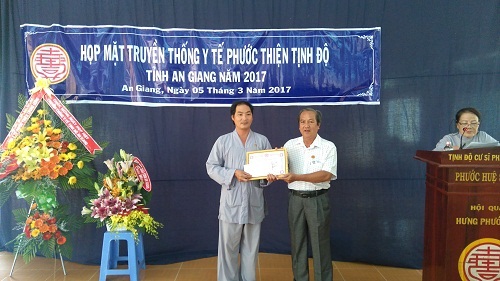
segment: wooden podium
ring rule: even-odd
[[[440,152],[418,150],[415,158],[426,163],[426,195],[424,239],[423,281],[453,281],[500,280],[500,147],[492,148],[468,149]]]

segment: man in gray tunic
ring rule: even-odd
[[[237,101],[232,104],[230,111],[232,120],[235,126],[235,130],[218,138],[215,143],[206,162],[206,167],[208,175],[221,186],[221,192],[219,214],[218,269],[218,281],[256,281],[256,267],[259,247],[261,223],[265,215],[265,206],[263,189],[258,180],[250,180],[252,176],[244,171],[244,166],[246,159],[246,152],[260,150],[271,149],[271,145],[266,137],[251,130],[251,126],[253,119],[253,106],[245,101]],[[240,264],[238,264],[238,253],[240,253]],[[271,178],[269,183],[275,179]]]

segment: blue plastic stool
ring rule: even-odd
[[[141,233],[138,234],[138,242],[135,241],[132,232],[128,231],[108,231],[104,233],[101,258],[100,275],[99,281],[105,281],[108,275],[130,275],[130,281],[138,281],[139,277],[140,269],[144,269],[146,268],[143,244],[143,238]],[[120,240],[126,240],[127,246],[127,256],[120,256]],[[128,269],[117,269],[118,263],[120,261],[128,261]]]

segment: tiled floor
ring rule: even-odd
[[[0,281],[10,280],[31,281],[72,280],[76,281],[91,280],[99,280],[99,266],[82,265],[70,262],[64,262],[67,275],[63,274],[60,259],[35,258],[31,263],[26,265],[22,259],[18,259],[12,276],[9,276],[14,257],[11,252],[0,252]],[[146,270],[141,271],[141,280],[185,281],[205,281],[216,280],[217,272],[216,267],[217,257],[208,258],[173,264],[163,265],[147,265]],[[398,268],[333,261],[334,281],[422,281],[422,270]],[[286,255],[262,253],[259,256],[259,266],[257,274],[257,280],[264,281],[293,281],[290,265],[290,256]],[[112,276],[106,280],[130,280],[126,276]]]

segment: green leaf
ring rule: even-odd
[[[18,96],[18,109],[19,109],[18,113],[20,113],[24,107],[27,101],[27,97],[24,95],[20,93]]]
[[[9,131],[11,130],[16,120],[16,117],[12,116],[14,115],[6,114],[7,123],[6,126]]]
[[[22,208],[20,209],[12,210],[15,221],[21,224],[21,222],[24,226],[24,223],[28,217],[28,209],[24,208]]]
[[[35,256],[38,250],[38,243],[37,239],[26,239],[25,233],[21,233],[15,238],[7,244],[14,242],[14,252],[19,252],[23,258],[23,259],[25,263],[29,263]]]
[[[12,177],[8,177],[0,181],[0,208],[2,207],[5,202],[9,199],[11,195],[15,192],[17,185],[11,178]]]
[[[83,120],[83,122],[81,122],[82,127],[90,134],[92,134],[92,117],[88,117],[87,119]]]
[[[44,256],[48,258],[54,258],[55,256],[56,245],[55,240],[54,238],[51,239],[42,241],[44,242],[42,243],[40,243],[39,248],[40,253]]]

